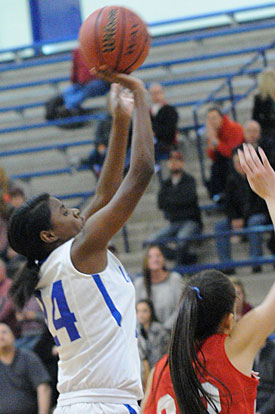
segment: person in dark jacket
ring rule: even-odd
[[[257,391],[256,406],[256,414],[275,414],[275,343],[273,337],[269,337],[264,345],[256,356],[254,365],[252,370],[259,372],[260,379]]]
[[[275,70],[272,68],[267,68],[261,73],[259,81],[258,92],[254,98],[254,102],[252,114],[252,118],[257,121],[261,125],[263,137],[269,139],[275,139]]]
[[[150,108],[150,113],[155,140],[155,155],[156,161],[163,159],[167,159],[171,150],[176,144],[177,128],[178,118],[178,114],[176,110],[173,106],[168,104],[165,100],[164,91],[163,86],[157,83],[152,83],[149,90],[151,96],[152,104]]]
[[[248,182],[239,162],[238,150],[239,146],[233,149],[233,165],[232,170],[228,177],[225,189],[225,198],[224,205],[226,217],[217,223],[215,227],[217,250],[220,262],[226,262],[231,261],[231,250],[230,235],[223,235],[219,236],[219,233],[234,230],[239,230],[245,227],[251,228],[269,223],[269,214],[265,202],[251,190]],[[248,236],[250,247],[250,258],[253,259],[262,256],[262,233],[250,233]],[[261,266],[254,266],[252,271],[256,273],[261,271]],[[224,271],[229,274],[235,273],[233,269],[229,268]]]
[[[163,212],[165,217],[168,221],[169,225],[150,238],[149,243],[158,243],[162,245],[165,256],[171,260],[176,260],[178,264],[188,264],[196,261],[195,255],[190,252],[190,241],[183,239],[200,233],[202,229],[201,215],[198,202],[195,179],[189,174],[184,171],[184,162],[182,154],[177,151],[171,151],[169,156],[168,167],[171,176],[166,180],[162,182],[158,195],[158,206]],[[169,242],[165,238],[175,238],[176,245],[175,249],[169,247]]]

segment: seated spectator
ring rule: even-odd
[[[194,263],[197,260],[196,255],[190,252],[190,241],[186,240],[179,240],[193,235],[200,234],[202,227],[201,214],[198,202],[195,179],[189,174],[184,171],[184,162],[182,154],[177,151],[171,151],[169,157],[167,164],[169,172],[169,178],[161,183],[158,195],[158,206],[163,212],[165,217],[168,221],[169,225],[161,230],[156,234],[151,237],[148,241],[151,243],[161,244],[163,247],[163,252],[167,259],[176,260],[178,265]],[[169,247],[169,243],[164,239],[171,238],[176,238],[176,248]]]
[[[266,154],[268,159],[272,166],[274,166],[275,164],[275,153],[274,142],[273,140],[266,137],[264,138],[262,137],[261,128],[260,124],[257,121],[253,120],[248,120],[244,125],[244,141],[245,143],[253,145],[254,148],[257,148],[258,146],[262,147]]]
[[[33,350],[40,359],[47,370],[47,371],[50,376],[51,382],[50,381],[51,389],[51,407],[56,407],[57,401],[59,394],[57,390],[57,385],[58,363],[59,358],[58,355],[58,348],[55,343],[53,338],[49,331],[45,323],[42,334],[40,336],[39,340],[36,344]]]
[[[230,163],[233,148],[241,144],[244,139],[243,129],[241,125],[231,119],[226,115],[224,115],[218,107],[211,107],[207,113],[206,126],[207,148],[207,156],[213,161],[211,168],[210,178],[207,184],[209,195],[214,201],[219,201],[225,188],[226,181],[230,167]]]
[[[6,277],[6,265],[4,261],[0,258],[0,323],[5,323],[9,325],[13,331],[17,338],[20,333],[20,329],[16,317],[16,309],[9,295],[9,291],[12,281]]]
[[[110,100],[108,95],[107,102],[107,111],[104,118],[99,121],[96,130],[94,144],[95,142],[95,147],[91,152],[88,157],[81,160],[81,165],[85,165],[89,167],[94,173],[96,178],[98,178],[100,174],[106,154],[110,135],[111,131],[112,121],[112,111],[110,105]]]
[[[149,89],[149,92],[151,96],[152,104],[150,108],[150,113],[152,122],[152,126],[155,138],[155,154],[156,162],[168,158],[169,153],[176,143],[177,129],[178,118],[178,114],[175,108],[171,105],[167,104],[164,94],[164,90],[162,86],[158,83],[152,83]]]
[[[224,194],[225,194],[224,205],[226,217],[220,221],[215,225],[215,233],[218,256],[221,262],[226,262],[231,261],[231,252],[230,235],[223,235],[219,236],[219,232],[224,232],[232,230],[239,230],[247,227],[251,229],[256,226],[265,224],[269,222],[269,214],[265,202],[251,190],[245,174],[242,169],[236,147],[233,152],[233,167],[231,172],[228,177]],[[262,256],[262,233],[251,233],[247,235],[250,247],[250,258],[254,259]],[[257,265],[252,267],[253,273],[261,272],[261,266]],[[230,268],[223,270],[227,274],[234,274],[234,269]]]
[[[50,379],[48,373],[39,359],[34,353],[16,349],[14,345],[14,336],[10,327],[4,323],[0,323],[0,410],[0,414],[49,414],[50,410],[50,405],[51,393],[49,383]]]
[[[181,293],[183,285],[182,276],[178,273],[173,271],[171,272],[166,269],[164,257],[160,247],[156,245],[152,245],[147,248],[144,256],[142,277],[137,277],[134,281],[136,292],[136,299],[137,303],[142,299],[146,298],[152,300],[154,307],[156,316],[158,320],[166,329],[171,330],[177,313],[177,306]]]
[[[235,306],[235,317],[237,321],[244,315],[252,309],[252,306],[247,302],[246,298],[246,294],[243,283],[242,283],[240,279],[239,279],[234,276],[230,277],[230,279],[233,284],[235,288],[236,297]]]
[[[256,407],[256,414],[275,414],[275,342],[270,338],[268,338],[265,343],[256,356],[253,368],[258,373],[260,378],[259,383],[257,390]]]
[[[25,194],[24,189],[18,186],[13,186],[9,189],[8,193],[9,197],[9,205],[13,208],[17,208],[21,206],[21,205],[25,200]]]
[[[20,325],[21,331],[21,337],[16,340],[16,348],[22,348],[28,350],[33,350],[35,345],[37,344],[44,329],[45,322],[44,321],[44,316],[37,301],[34,295],[26,304],[20,312],[16,312],[16,318]]]
[[[263,137],[269,139],[275,139],[275,70],[272,68],[267,68],[262,71],[259,80],[258,89],[257,93],[254,98],[254,102],[252,114],[252,118],[258,122],[261,125]]]
[[[108,92],[110,88],[110,84],[91,75],[88,67],[79,49],[75,49],[73,53],[72,69],[71,76],[71,81],[72,85],[66,89],[62,94],[65,108],[70,112],[74,110],[78,110],[81,109],[81,103],[83,103],[85,99],[97,96],[101,96]]]
[[[148,362],[150,370],[155,364],[162,356],[168,352],[168,347],[170,336],[169,332],[159,323],[157,318],[155,314],[154,306],[152,301],[148,299],[142,299],[137,302],[136,307],[138,325],[137,329],[138,335],[138,345],[140,353]]]
[[[73,53],[71,75],[71,85],[63,91],[61,95],[56,96],[49,101],[46,106],[46,120],[52,120],[58,118],[68,117],[72,116],[85,114],[86,112],[80,105],[88,98],[90,98],[103,95],[109,91],[110,84],[91,75],[88,67],[78,47]]]

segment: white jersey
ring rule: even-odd
[[[59,357],[58,390],[60,394],[58,402],[59,406],[75,403],[98,402],[132,404],[143,397],[140,375],[140,363],[137,345],[135,299],[135,289],[120,261],[108,250],[106,270],[97,274],[84,274],[76,270],[71,261],[70,252],[73,238],[53,251],[42,265],[40,271],[40,280],[37,286],[37,298],[43,309],[48,327],[58,347]]]

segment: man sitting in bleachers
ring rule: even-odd
[[[182,154],[177,151],[171,151],[169,157],[167,164],[170,175],[168,179],[162,182],[158,195],[158,206],[163,212],[165,217],[168,221],[169,225],[153,236],[149,240],[150,243],[157,243],[161,244],[164,255],[171,260],[176,260],[177,264],[190,264],[196,262],[196,255],[190,252],[190,241],[182,239],[200,233],[202,228],[201,214],[198,202],[195,179],[189,174],[184,171],[184,160]],[[166,238],[175,238],[176,248],[169,247],[169,243]]]

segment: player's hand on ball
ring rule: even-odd
[[[129,90],[124,88],[120,85],[116,83],[113,83],[111,87],[110,96],[110,100],[111,112],[113,116],[122,116],[130,120],[132,113],[134,105],[134,101],[133,94]]]
[[[142,89],[145,93],[146,91],[145,86],[143,82],[139,79],[133,76],[121,73],[114,72],[114,71],[109,68],[105,65],[103,65],[98,68],[99,69],[93,68],[90,71],[90,73],[98,78],[106,81],[112,83],[118,83],[124,87],[130,90],[135,94],[137,91],[141,91]]]

